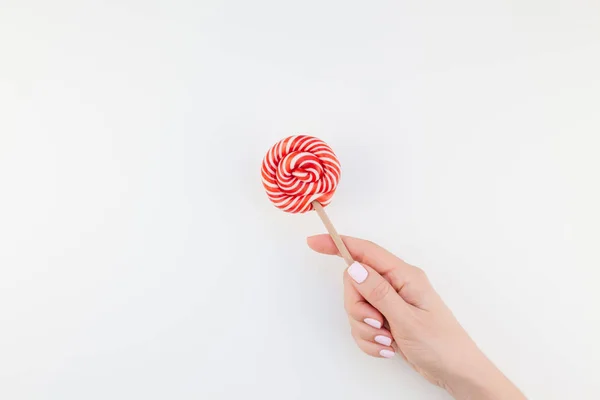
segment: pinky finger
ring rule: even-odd
[[[387,358],[391,358],[395,356],[395,352],[393,348],[388,346],[384,346],[373,342],[362,339],[357,339],[356,342],[359,348],[364,352],[369,355],[374,357]]]

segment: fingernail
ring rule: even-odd
[[[390,346],[392,341],[391,338],[382,335],[378,335],[374,338],[377,343],[387,346]],[[381,350],[384,351],[386,350]]]
[[[349,274],[355,282],[360,283],[364,282],[367,278],[368,274],[367,270],[358,262],[354,262],[347,270]]]
[[[387,350],[383,349],[385,350],[381,350],[379,354],[383,357],[386,358],[391,358],[395,356],[395,352],[388,350]]]
[[[365,318],[364,321],[367,324],[377,329],[380,329],[382,325],[380,321],[370,318]]]

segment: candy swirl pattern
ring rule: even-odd
[[[274,145],[267,153],[263,160],[261,171],[263,185],[271,202],[281,210],[292,213],[303,213],[313,209],[312,202],[316,200],[324,206],[330,203],[341,176],[341,167],[338,159],[330,147],[320,139],[306,135],[299,135],[285,138]]]

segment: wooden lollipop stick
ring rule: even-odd
[[[340,237],[325,211],[322,205],[317,201],[313,201],[311,204],[316,211],[334,242],[340,254],[345,261],[348,266],[354,263],[354,261],[350,253]]]

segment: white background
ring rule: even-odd
[[[426,270],[437,289],[484,351],[533,399],[597,399],[600,395],[600,291],[600,188],[600,4],[596,1],[226,1],[0,1],[0,397],[4,399],[448,399],[448,395],[427,383],[399,360],[368,359],[353,345],[341,303],[343,261],[311,253],[304,236],[324,231],[315,214],[287,215],[270,205],[260,183],[259,165],[266,150],[284,136],[305,132],[328,141],[342,161],[343,178],[328,212],[341,232],[371,239]]]

